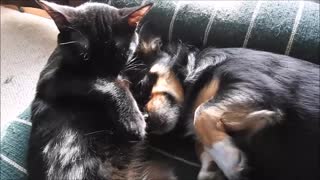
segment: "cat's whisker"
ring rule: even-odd
[[[132,58],[132,59],[126,62],[126,64],[130,64],[135,62],[137,59],[138,58]]]
[[[142,70],[146,65],[142,63],[138,63],[136,60],[138,59],[136,58],[133,59],[127,62],[122,72],[125,72],[133,70]]]
[[[106,133],[111,135],[112,133],[113,135],[113,132],[109,130],[98,130],[100,131],[95,131],[88,133],[85,134],[85,136],[96,134],[101,133]]]
[[[126,66],[126,68],[133,67],[139,67],[144,66],[146,65],[139,63],[141,64],[130,64]]]
[[[65,45],[74,44],[78,42],[76,41],[68,41],[70,42],[59,43],[59,45]]]
[[[133,66],[127,67],[127,69],[131,68],[135,68],[140,69],[143,67],[146,67],[143,65],[137,65]]]
[[[144,70],[146,69],[142,69],[138,67],[130,67],[123,70],[123,72],[126,72],[132,70]]]
[[[133,62],[127,63],[126,66],[131,65],[140,64],[138,65],[143,65],[143,63],[139,63],[135,61]]]

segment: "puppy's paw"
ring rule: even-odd
[[[207,171],[201,170],[198,175],[197,180],[227,180],[221,171]]]
[[[238,148],[234,145],[231,139],[226,139],[224,140],[213,144],[211,149],[207,149],[207,150],[211,155],[213,159],[218,166],[229,180],[237,180],[242,179],[243,172],[245,171],[247,166],[247,162],[245,154]]]

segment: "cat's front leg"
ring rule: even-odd
[[[146,132],[146,122],[142,113],[139,109],[138,105],[130,91],[129,86],[127,80],[123,79],[122,77],[118,77],[114,83],[106,79],[97,79],[93,86],[93,88],[90,92],[90,98],[94,98],[98,101],[102,102],[106,110],[112,115],[118,118],[112,118],[116,132],[120,133],[120,135],[125,136],[128,140],[132,140],[137,141],[145,138]]]

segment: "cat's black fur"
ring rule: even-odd
[[[127,80],[122,78],[122,71],[126,69],[127,60],[134,51],[134,44],[130,44],[132,39],[136,44],[135,26],[151,7],[151,4],[140,7],[118,9],[106,4],[92,3],[86,3],[76,8],[59,5],[39,0],[40,5],[48,12],[55,22],[60,32],[58,36],[58,44],[41,74],[38,82],[35,99],[32,104],[32,114],[31,119],[33,123],[28,153],[28,167],[29,179],[34,180],[55,179],[59,180],[84,179],[91,180],[128,179],[137,177],[127,177],[129,171],[134,169],[128,167],[139,153],[141,146],[139,141],[145,137],[146,123],[130,91]]]
[[[260,110],[265,109],[276,112],[280,112],[282,118],[281,123],[271,125],[248,139],[244,132],[230,134],[239,148],[246,153],[250,170],[246,177],[250,179],[299,180],[310,179],[314,180],[319,179],[319,142],[320,132],[319,128],[320,98],[320,74],[318,65],[290,57],[271,53],[240,48],[226,48],[222,49],[208,48],[198,52],[194,59],[184,55],[184,63],[178,63],[174,57],[180,56],[176,50],[170,57],[173,62],[169,61],[165,65],[179,76],[185,91],[183,109],[178,111],[181,115],[180,119],[167,116],[177,109],[173,108],[177,103],[171,100],[170,94],[166,96],[171,105],[159,103],[159,113],[163,107],[168,107],[162,116],[172,118],[160,123],[171,127],[171,121],[177,121],[186,123],[188,133],[194,134],[192,109],[196,98],[200,91],[214,78],[221,82],[216,96],[205,103],[205,107],[215,106],[219,102],[237,103],[238,99],[254,103],[254,108]],[[149,39],[151,36],[155,40],[160,37],[150,35],[140,41],[149,43],[141,48],[148,47],[150,50],[143,50],[140,56],[150,68],[155,64],[163,62],[159,54],[167,54],[169,50],[164,47],[176,46],[175,50],[184,44],[177,44],[165,45],[158,49],[152,45],[155,41]],[[145,83],[146,91],[143,95],[149,94],[157,79],[155,75],[147,72],[146,76],[140,80]],[[159,118],[149,118],[150,124],[159,122]],[[153,97],[146,99],[141,106],[145,106]],[[180,71],[174,71],[174,67],[179,67]],[[235,179],[245,178],[238,175]],[[151,78],[153,81],[144,81]],[[234,172],[226,172],[231,174]]]

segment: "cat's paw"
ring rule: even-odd
[[[138,115],[136,116],[133,115],[134,119],[130,120],[132,121],[127,121],[123,124],[126,132],[129,140],[133,141],[137,140],[141,140],[145,138],[146,134],[146,123],[143,117],[143,116]]]

